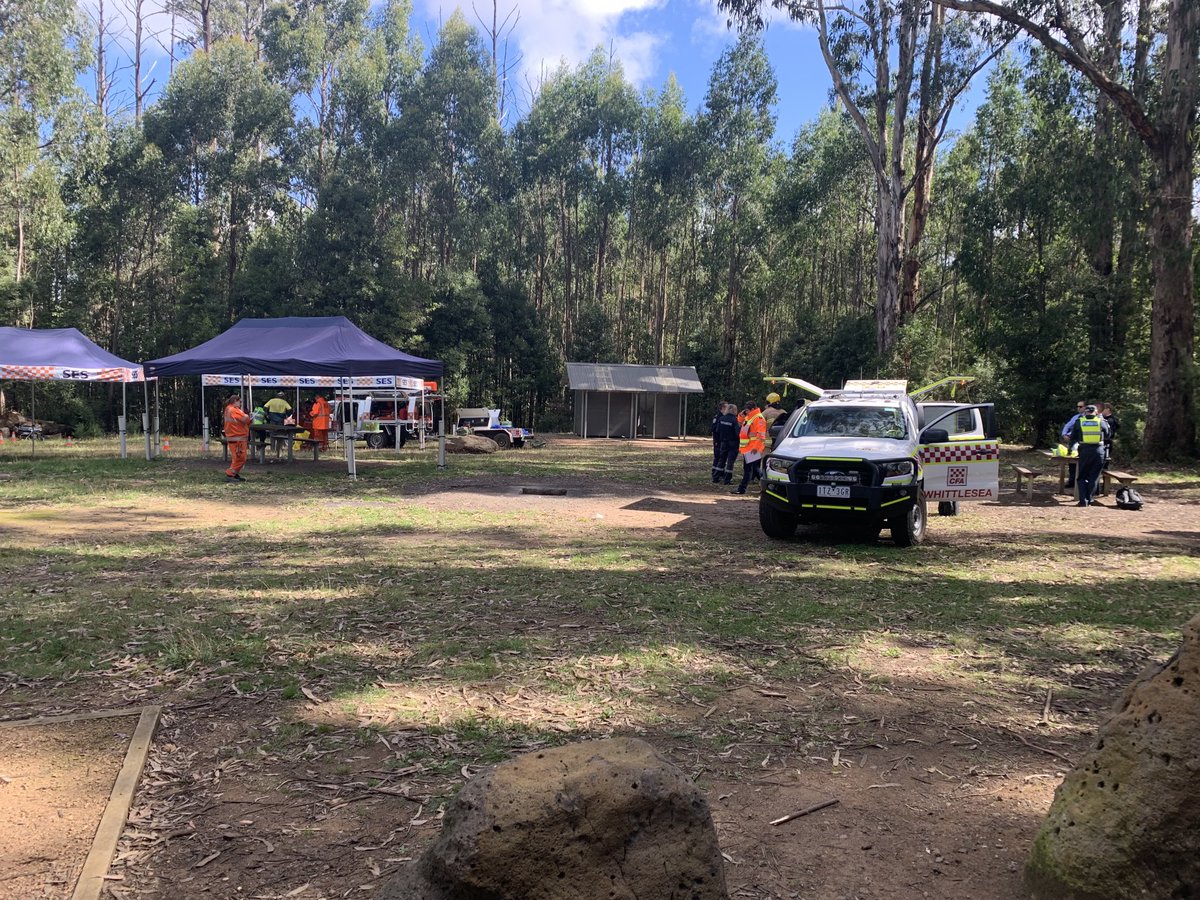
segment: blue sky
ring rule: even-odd
[[[597,45],[609,49],[620,59],[629,80],[639,88],[659,91],[673,72],[683,88],[689,108],[695,112],[703,102],[714,62],[736,39],[736,33],[726,26],[726,15],[718,10],[713,0],[519,0],[497,0],[500,18],[517,8],[516,25],[508,34],[510,60],[519,57],[517,106],[524,109],[529,85],[536,84],[541,73],[554,70],[562,60],[573,66],[584,60]],[[764,34],[766,49],[778,79],[776,140],[783,148],[789,147],[798,129],[829,104],[830,82],[814,32],[774,14]],[[427,47],[435,40],[439,25],[460,6],[469,21],[478,25],[479,14],[491,18],[491,4],[486,0],[414,0],[413,27]],[[113,92],[117,102],[132,107],[131,75],[127,60],[130,31],[121,27],[121,0],[106,5],[114,33],[108,52],[122,58]],[[150,101],[165,86],[168,70],[166,51],[150,44],[153,86]],[[967,124],[985,81],[981,74],[954,118],[959,128]],[[94,90],[89,71],[80,82],[90,94]],[[165,0],[148,0],[144,7],[162,9]],[[94,14],[96,0],[80,0]],[[156,26],[165,32],[167,18],[162,14]]]
[[[690,109],[695,111],[703,101],[714,62],[737,38],[736,32],[726,26],[726,16],[709,0],[522,0],[518,5],[500,0],[500,15],[517,5],[520,17],[510,36],[510,56],[520,53],[523,82],[536,82],[540,72],[553,70],[562,59],[571,65],[583,61],[597,45],[611,50],[620,59],[628,78],[639,88],[660,90],[673,72],[683,89]],[[777,139],[787,146],[801,124],[814,118],[828,101],[830,83],[814,32],[777,17],[764,32],[765,44],[778,80]],[[414,0],[423,40],[435,33],[437,25],[461,5],[469,20],[477,23],[476,10],[490,17],[491,7],[486,0],[477,0],[474,7],[449,0]]]

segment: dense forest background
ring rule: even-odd
[[[103,1],[86,16],[71,0],[25,0],[0,6],[0,323],[36,327],[74,326],[114,353],[140,362],[206,341],[241,317],[343,314],[386,343],[446,362],[446,390],[453,404],[502,406],[515,422],[546,431],[570,428],[566,361],[694,364],[709,393],[691,402],[693,427],[704,427],[714,400],[762,396],[764,374],[793,374],[827,386],[858,376],[905,377],[915,382],[961,372],[981,378],[972,396],[997,402],[1007,440],[1045,441],[1085,394],[1117,405],[1124,454],[1137,451],[1150,374],[1151,195],[1156,178],[1145,148],[1088,79],[1043,48],[929,9],[907,51],[871,45],[850,21],[829,26],[829,48],[845,77],[828,110],[791,136],[775,129],[775,75],[756,35],[747,31],[715,65],[700,107],[673,82],[640,92],[604,50],[520,93],[502,56],[503,36],[453,15],[428,48],[412,33],[407,0],[261,3],[241,0],[177,0],[171,18],[169,83],[147,104],[142,44],[165,25],[141,21],[139,0],[122,7],[138,27],[133,45],[113,43]],[[1095,52],[1153,109],[1162,56],[1160,9],[1144,0],[1124,19],[1098,21]],[[53,385],[38,413],[86,428],[111,428],[116,410],[110,388]],[[195,384],[163,384],[167,431],[197,429]],[[973,78],[984,97],[967,128],[949,130],[952,108]],[[910,55],[910,79],[897,84],[877,63]],[[897,233],[895,259],[881,255],[880,227]],[[133,69],[132,90],[114,91],[116,71]],[[28,389],[6,384],[10,404]],[[881,139],[864,141],[864,121]]]

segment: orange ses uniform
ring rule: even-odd
[[[313,435],[315,439],[319,441],[319,447],[323,450],[327,449],[328,443],[328,433],[330,422],[331,408],[327,400],[323,396],[318,396],[313,403],[311,410]]]
[[[767,434],[767,426],[766,421],[761,411],[756,408],[748,413],[740,431],[739,442],[739,453],[744,455],[750,452],[756,452],[760,454],[764,453]]]
[[[249,433],[249,427],[252,420],[252,416],[232,403],[225,407],[224,414],[224,432],[230,452],[231,460],[230,465],[225,474],[230,477],[237,477],[246,462]]]

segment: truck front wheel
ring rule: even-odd
[[[892,537],[896,545],[904,547],[918,545],[924,540],[927,522],[927,514],[926,503],[923,492],[919,492],[917,499],[906,513],[888,520]]]
[[[798,522],[798,517],[794,514],[779,509],[764,501],[760,501],[759,506],[760,523],[762,530],[768,537],[778,539],[787,539],[794,535]]]
[[[366,435],[366,443],[368,448],[373,449],[379,449],[386,445],[388,435],[382,430],[375,432],[368,432]]]

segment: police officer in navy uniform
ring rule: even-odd
[[[734,466],[738,453],[740,427],[736,413],[736,404],[724,403],[719,414],[714,420],[713,428],[714,446],[714,461],[712,473],[712,482],[730,484],[734,471]]]
[[[1088,404],[1083,415],[1077,418],[1071,428],[1070,437],[1073,444],[1078,444],[1079,452],[1078,470],[1079,506],[1088,506],[1092,504],[1095,491],[1104,463],[1106,446],[1109,436],[1109,425],[1098,413],[1097,408],[1094,404]]]

